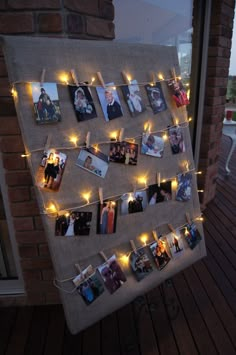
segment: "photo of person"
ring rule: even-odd
[[[172,200],[172,196],[171,181],[167,181],[167,182],[161,182],[159,187],[158,184],[149,185],[148,190],[148,203],[149,205],[153,205],[158,203],[166,201],[170,201]]]
[[[122,269],[116,259],[116,255],[114,255],[108,259],[105,263],[98,267],[98,269],[101,275],[105,285],[109,292],[112,294],[118,290],[124,283],[127,280],[125,275]]]
[[[144,132],[142,136],[142,142],[141,149],[141,153],[144,154],[160,158],[162,158],[164,153],[164,145],[165,143],[163,138],[157,135],[152,135],[154,134]]]
[[[115,88],[114,83],[108,83],[105,88],[101,87],[96,87],[96,89],[100,102],[103,112],[105,119],[107,122],[113,119],[123,116],[123,114],[118,94]]]
[[[138,153],[138,144],[136,144],[128,142],[122,141],[124,142],[115,142],[110,144],[110,162],[114,162],[129,165],[137,165]]]
[[[123,94],[128,106],[131,116],[135,117],[136,116],[141,113],[145,111],[146,109],[145,105],[143,104],[141,96],[140,91],[137,80],[132,80],[131,82],[130,80],[130,85],[127,85],[121,86],[121,91],[122,89]]]
[[[181,235],[178,235],[171,232],[172,233],[167,234],[166,237],[166,238],[171,255],[174,258],[176,258],[180,256],[184,253],[184,248],[183,241]],[[178,233],[178,230],[176,230],[176,233]]]
[[[161,84],[162,83],[156,83],[156,84],[152,86],[148,84],[146,85],[145,86],[148,98],[152,109],[154,114],[164,111],[168,108],[167,107],[164,96],[162,91]]]
[[[97,232],[97,234],[112,234],[116,232],[116,228],[117,210],[117,202],[108,200],[104,201],[102,205],[99,202],[98,209]]]
[[[107,172],[108,168],[109,161],[109,157],[104,154],[100,151],[97,150],[92,147],[91,147],[87,149],[81,149],[78,157],[76,163],[76,165],[100,177],[104,178]]]
[[[137,280],[137,281],[141,281],[143,279],[154,270],[151,264],[150,260],[145,252],[145,248],[141,248],[136,251],[137,252],[134,251],[131,253],[130,258],[130,265],[133,272],[134,273]]]
[[[181,173],[177,175],[177,180],[178,184],[176,194],[176,200],[178,201],[182,201],[184,202],[190,200],[192,195],[192,177],[191,173],[187,173],[183,174]]]
[[[91,304],[92,303],[104,292],[104,288],[101,282],[96,274],[96,270],[91,266],[93,265],[89,265],[86,269],[82,271],[82,273],[75,277],[73,280],[74,285],[77,287],[77,290],[86,304],[87,305]]]
[[[191,249],[194,249],[196,245],[200,242],[202,238],[194,222],[190,224],[188,224],[179,230],[181,237],[185,239]]]
[[[159,270],[161,270],[168,264],[171,259],[171,256],[168,250],[166,239],[161,237],[158,241],[156,241],[151,244],[150,245],[150,249],[154,258],[156,265]]]
[[[57,86],[55,83],[43,83],[43,87],[40,82],[32,82],[31,85],[33,100],[34,108],[36,115],[36,123],[40,124],[57,122],[61,120],[61,116]]]
[[[181,80],[178,79],[174,80],[173,79],[168,81],[168,86],[169,86],[172,97],[175,103],[177,108],[179,107],[188,105],[190,103],[185,90],[181,81]]]
[[[40,164],[39,168],[36,174],[36,184],[41,188],[47,191],[58,191],[60,186],[65,167],[67,156],[63,153],[59,152],[54,149],[51,149],[43,153]]]
[[[125,215],[139,212],[143,212],[147,206],[148,202],[147,198],[147,194],[146,190],[141,190],[139,191],[134,192],[136,193],[130,192],[132,193],[125,193],[125,194],[121,196],[121,215]]]
[[[71,237],[81,235],[89,235],[90,230],[90,226],[92,218],[92,212],[84,212],[72,211],[72,212],[60,215],[57,216],[55,224],[55,235],[58,236],[62,236]]]
[[[179,126],[175,126],[168,129],[169,143],[170,141],[171,150],[173,154],[178,154],[186,151],[185,146],[183,135],[183,131],[181,127]]]
[[[78,121],[83,121],[91,119],[97,117],[97,115],[94,103],[91,94],[90,88],[87,86],[73,86],[69,85],[68,87],[76,115]]]

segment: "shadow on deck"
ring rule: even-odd
[[[151,291],[145,296],[138,299],[77,335],[71,335],[66,326],[61,305],[54,306],[7,308],[0,308],[0,354],[9,355],[27,354],[31,355],[44,354],[56,355],[60,354],[71,355],[133,355],[210,354],[236,354],[236,206],[236,152],[234,152],[230,165],[231,174],[228,178],[225,174],[224,165],[229,147],[229,138],[223,136],[216,196],[204,212],[204,229],[208,256],[177,275],[171,280]]]

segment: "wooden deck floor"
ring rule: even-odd
[[[173,279],[118,311],[112,314],[93,326],[77,335],[73,336],[68,331],[61,306],[28,307],[18,308],[0,308],[0,355],[18,355],[22,354],[33,355],[45,354],[50,355],[73,355],[166,355],[179,354],[184,355],[205,354],[209,355],[216,354],[230,355],[236,353],[236,205],[236,152],[234,152],[230,166],[232,173],[229,177],[225,176],[224,164],[229,146],[229,139],[223,136],[216,198],[208,206],[204,213],[205,219],[204,226],[208,256],[188,269],[174,277]]]

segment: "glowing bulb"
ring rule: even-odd
[[[150,86],[154,86],[156,84],[152,82],[151,81]]]
[[[99,149],[98,148],[98,144],[97,144],[93,146],[95,151],[95,153],[97,153]]]
[[[120,257],[121,262],[125,265],[127,265],[129,261],[129,254],[125,254]]]
[[[205,191],[203,190],[197,190],[198,192],[203,193]]]
[[[175,180],[172,180],[171,186],[172,184],[172,189],[176,189],[178,184],[177,183],[177,179],[173,179]]]
[[[112,89],[115,90],[116,90],[116,86],[113,86]]]
[[[54,204],[52,201],[46,209],[50,211],[52,213],[53,213],[57,212],[57,208],[55,204]]]
[[[89,192],[85,193],[83,193],[82,196],[86,201],[88,205],[90,202],[91,193]]]
[[[202,171],[199,171],[194,173],[197,175],[198,175],[202,174]]]
[[[62,74],[60,75],[60,79],[63,83],[68,85],[68,75],[64,73],[65,74]]]
[[[147,121],[144,125],[144,131],[150,133],[151,128],[151,124],[148,122]]]
[[[160,80],[164,80],[164,76],[160,73],[159,72],[158,77]]]
[[[91,83],[92,85],[95,80],[95,77],[92,77],[91,79]]]
[[[147,235],[143,234],[145,235],[142,235],[140,239],[141,239],[141,241],[144,245],[145,246],[146,246],[148,238]]]
[[[167,134],[165,132],[162,137],[165,142],[168,138]]]
[[[69,212],[66,212],[65,215],[67,218],[71,215],[70,214]]]
[[[118,134],[118,132],[114,131],[110,133],[110,138],[114,140],[117,140]]]
[[[178,125],[179,123],[179,119],[177,117],[175,120],[175,124]]]
[[[144,176],[143,176],[138,179],[139,183],[143,183],[145,186],[146,188],[147,184],[147,178]]]
[[[127,79],[130,83],[132,79],[130,75],[128,73],[127,78]]]
[[[166,179],[162,179],[162,182],[165,183],[166,181]]]
[[[30,154],[21,154],[21,157],[26,157],[30,156]]]
[[[182,79],[181,76],[178,76],[177,79],[180,80]]]
[[[17,96],[17,91],[13,88],[12,87],[11,92],[12,95],[15,99]]]
[[[70,140],[76,147],[77,145],[78,138],[76,136],[72,136],[71,135]]]
[[[191,122],[192,121],[192,117],[189,117],[188,121]]]

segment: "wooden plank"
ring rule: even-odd
[[[111,355],[109,354],[119,355],[120,353],[120,349],[118,328],[118,324],[117,320],[116,313],[112,313],[101,321],[101,333],[102,337],[101,346],[101,351],[102,355]]]
[[[63,350],[62,354],[65,355],[82,355],[82,333],[76,334],[77,335],[72,335],[67,327],[65,327],[64,341],[63,344]]]
[[[174,333],[168,315],[166,311],[166,307],[163,296],[161,292],[163,287],[161,286],[151,291],[147,295],[153,323],[153,325],[157,339],[159,349],[161,354],[165,354],[168,348],[168,355],[172,355],[179,354],[179,352],[176,341]]]
[[[200,354],[204,354],[207,348],[207,352],[212,355],[218,353],[208,330],[197,305],[185,279],[183,273],[178,273],[174,278],[174,286],[179,299],[181,303],[182,308],[188,323],[191,330],[192,336],[194,337],[197,348]]]
[[[46,342],[44,353],[44,355],[58,355],[62,353],[63,343],[65,325],[65,321],[64,314],[62,308],[63,307],[58,305],[58,306],[54,305],[56,306],[51,306],[49,312],[49,323]]]
[[[129,304],[124,307],[120,309],[117,313],[118,324],[120,341],[121,353],[121,355],[138,355],[140,354],[138,344],[139,340],[138,340],[136,331],[132,306],[133,305]]]
[[[87,355],[92,355],[96,354],[100,355],[101,353],[101,327],[100,322],[98,322],[88,328],[83,332],[82,333],[82,353],[80,354]]]
[[[24,355],[25,351],[25,345],[26,345],[32,319],[33,307],[19,307],[16,320],[13,328],[11,336],[9,340],[7,350],[5,354],[8,355]]]
[[[0,355],[1,355],[5,354],[10,336],[14,325],[15,320],[17,316],[17,309],[14,307],[9,308],[7,307],[5,308],[1,307],[0,310]]]
[[[199,277],[196,273],[193,268],[188,268],[184,273],[187,282],[190,288],[196,303],[208,328],[208,330],[211,335],[211,337],[214,341],[217,349],[219,353],[223,355],[228,354],[234,354],[235,350],[222,323],[213,306],[211,300],[208,296],[199,279]]]
[[[140,353],[143,355],[149,355],[153,354],[157,355],[160,354],[157,344],[154,330],[152,321],[149,310],[146,296],[141,296],[136,298],[133,303],[133,307],[135,319],[136,326],[139,342]]]

